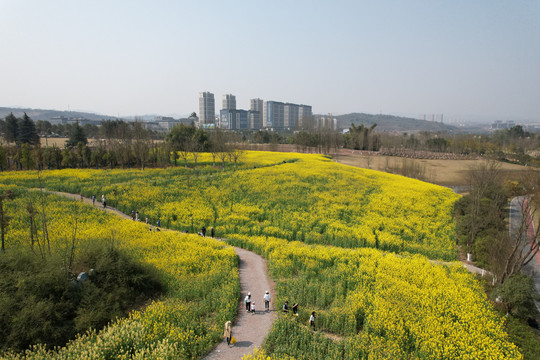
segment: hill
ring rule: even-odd
[[[25,112],[30,117],[35,121],[40,120],[46,120],[48,121],[53,118],[63,116],[69,118],[82,118],[92,120],[99,120],[115,118],[117,117],[86,112],[69,111],[51,110],[42,109],[22,108],[4,107],[0,107],[0,118],[4,118],[12,112],[16,117],[22,117]]]
[[[389,115],[376,115],[361,113],[351,113],[334,117],[338,119],[339,126],[342,128],[349,128],[351,123],[357,125],[362,124],[370,127],[373,124],[377,124],[376,130],[380,132],[406,132],[435,131],[453,132],[458,130],[456,127],[437,122],[416,119],[405,117],[401,117]]]

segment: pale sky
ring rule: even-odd
[[[444,114],[445,120],[540,120],[540,0],[495,0],[355,1],[327,0],[295,1],[267,0],[215,1],[147,0],[0,0],[0,105],[48,109],[89,111],[116,116],[155,114],[166,115],[185,115],[198,110],[198,92],[209,91],[215,94],[217,113],[221,107],[222,94],[235,94],[238,108],[248,109],[251,97],[311,105],[314,113],[344,114],[351,112],[379,113],[419,117],[423,114]]]

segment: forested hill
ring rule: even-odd
[[[348,128],[352,123],[356,125],[362,124],[366,126],[370,126],[373,124],[377,124],[376,131],[393,132],[406,132],[429,131],[456,131],[457,128],[443,123],[389,115],[374,115],[362,113],[353,113],[343,115],[335,116],[338,120],[340,128]]]
[[[86,112],[69,111],[49,110],[42,109],[22,108],[0,107],[0,118],[4,118],[11,113],[17,117],[22,117],[25,112],[30,118],[35,121],[40,120],[49,120],[55,117],[64,116],[70,118],[83,118],[91,120],[98,120],[114,118],[114,117],[92,113]]]

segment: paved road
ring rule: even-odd
[[[274,309],[272,300],[270,306],[271,311],[265,313],[264,308],[263,297],[267,289],[273,297],[275,293],[275,284],[268,278],[266,263],[265,259],[254,253],[241,248],[234,247],[235,251],[239,258],[239,273],[242,296],[238,306],[238,315],[232,327],[232,335],[237,341],[236,345],[229,347],[224,340],[216,346],[213,350],[205,359],[210,360],[218,359],[223,360],[237,360],[253,351],[256,347],[260,348],[263,342],[271,328],[277,314]],[[257,312],[254,314],[246,312],[243,300],[248,291],[252,293],[252,300],[256,305]],[[51,193],[81,201],[80,195],[61,192],[47,191]],[[130,216],[121,212],[114,208],[107,206],[106,211],[131,220]],[[92,205],[92,200],[89,198],[82,198],[82,202]],[[95,207],[104,209],[97,198]]]
[[[518,235],[515,234],[518,231],[523,218],[522,204],[527,198],[523,196],[512,198],[510,206],[510,210],[509,218],[510,224],[509,229],[511,238]],[[540,293],[540,251],[532,261],[523,268],[522,272],[532,278],[534,282],[535,289]],[[534,232],[532,221],[527,233],[522,234],[522,241],[527,241],[526,252],[529,248],[530,241],[529,240]],[[536,304],[540,311],[540,300],[536,302]],[[530,214],[525,214],[526,216],[530,216]]]

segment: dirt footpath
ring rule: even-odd
[[[266,269],[266,263],[264,259],[252,252],[239,248],[234,248],[240,259],[239,266],[239,271],[241,290],[241,300],[238,306],[238,316],[232,327],[232,335],[238,342],[232,346],[230,348],[224,340],[204,359],[211,360],[217,359],[232,360],[236,360],[240,359],[245,355],[253,351],[256,347],[260,348],[270,329],[276,316],[275,307],[273,303],[274,295],[274,285],[267,276]],[[248,292],[251,292],[251,297],[256,306],[256,313],[252,314],[246,312],[243,300]],[[263,297],[266,290],[269,290],[272,297],[270,305],[271,312],[265,312]]]
[[[275,285],[268,277],[265,259],[255,253],[239,248],[234,248],[239,258],[239,272],[241,291],[241,299],[238,305],[238,315],[232,327],[232,335],[238,342],[229,348],[225,340],[218,344],[205,359],[212,360],[216,359],[231,360],[238,360],[253,351],[256,347],[260,348],[277,315],[274,305]],[[244,298],[248,292],[251,292],[251,297],[256,306],[256,314],[247,313],[245,309]],[[270,312],[265,312],[263,297],[267,289],[273,298],[270,304]],[[80,195],[61,192],[47,191],[55,194],[81,201]],[[106,211],[131,220],[129,215],[123,213],[114,208],[107,206]],[[100,199],[96,199],[95,207],[103,209]],[[92,205],[92,200],[88,198],[82,198],[83,202]]]

